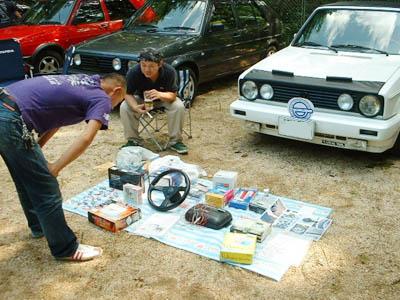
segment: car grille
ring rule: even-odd
[[[319,108],[337,110],[342,112],[346,112],[339,108],[337,101],[339,96],[344,93],[348,94],[353,97],[354,103],[353,108],[347,112],[360,113],[358,106],[360,99],[368,93],[344,89],[320,87],[316,86],[311,86],[300,84],[288,84],[277,82],[267,82],[273,87],[274,93],[273,98],[265,101],[268,101],[284,103],[288,103],[292,98],[297,97],[305,98],[311,101],[315,108]],[[264,81],[255,80],[259,90],[266,82]],[[379,96],[382,106],[382,107],[378,115],[383,115],[383,99]]]
[[[101,74],[106,73],[116,72],[112,66],[112,62],[113,58],[101,57],[92,56],[86,55],[81,55],[81,65],[77,66],[75,65],[70,69],[75,72],[77,71],[81,71],[83,72],[88,71],[92,73],[97,73]],[[117,72],[125,75],[127,71],[127,62],[121,59],[122,63],[122,69]]]
[[[313,103],[314,107],[330,109],[340,110],[338,106],[337,101],[339,96],[345,92],[342,90],[336,90],[320,89],[316,90],[315,87],[301,87],[282,85],[276,84],[272,84],[274,91],[274,95],[272,101],[284,103],[288,103],[290,99],[296,97],[300,97],[305,98],[309,100]],[[363,95],[360,93],[350,91],[346,91],[346,93],[353,97],[355,104],[360,100]],[[354,105],[352,111],[358,112],[358,108],[357,105]]]

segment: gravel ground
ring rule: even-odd
[[[324,147],[249,133],[244,130],[241,122],[229,116],[229,105],[236,97],[236,79],[232,77],[203,86],[192,108],[193,138],[185,140],[191,152],[183,157],[184,161],[201,165],[211,175],[220,169],[239,171],[240,186],[268,187],[275,194],[334,208],[332,226],[323,238],[312,245],[302,265],[289,270],[279,283],[254,273],[210,260],[157,242],[123,232],[115,234],[100,230],[78,215],[66,213],[67,220],[82,242],[104,247],[103,258],[81,264],[56,262],[51,257],[44,239],[35,240],[31,238],[11,178],[2,160],[0,164],[0,175],[2,179],[0,194],[0,299],[88,299],[93,298],[112,299],[119,298],[142,299],[399,299],[400,288],[399,179],[400,159],[390,154],[374,155]],[[106,178],[107,169],[113,162],[119,146],[124,143],[118,112],[113,112],[111,120],[111,128],[106,132],[100,132],[87,152],[66,168],[58,178],[65,200]],[[46,147],[45,154],[49,161],[55,160],[83,128],[84,124],[61,129]],[[166,139],[165,133],[161,133],[159,138]],[[167,151],[160,154],[173,154]]]

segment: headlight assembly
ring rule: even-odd
[[[263,84],[260,89],[260,94],[262,98],[268,100],[272,99],[274,92],[274,91],[271,85],[267,84]]]
[[[76,54],[73,56],[73,60],[74,64],[78,66],[81,65],[81,58],[80,54]]]
[[[381,108],[381,103],[377,96],[371,95],[367,95],[363,97],[362,97],[359,103],[359,109],[361,113],[367,117],[372,117],[376,116],[379,112]]]
[[[347,111],[351,110],[353,108],[354,102],[353,98],[348,94],[341,94],[338,98],[337,103],[340,109]]]
[[[114,69],[114,70],[118,71],[120,70],[122,66],[121,61],[119,58],[114,58],[112,61],[112,65]]]
[[[252,81],[249,80],[244,82],[241,88],[242,95],[249,100],[255,100],[258,94],[258,91],[256,83]]]

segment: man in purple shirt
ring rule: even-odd
[[[14,182],[33,237],[40,237],[45,236],[52,254],[57,259],[76,261],[90,260],[102,254],[102,248],[79,244],[75,235],[66,223],[62,208],[62,197],[56,177],[63,168],[82,154],[91,143],[99,129],[107,129],[110,111],[125,98],[126,90],[126,82],[123,76],[116,74],[109,74],[102,77],[98,76],[78,75],[63,75],[43,76],[17,82],[4,89],[0,89],[0,154],[6,163]],[[87,127],[59,159],[52,163],[48,163],[44,157],[41,149],[60,127],[75,124],[82,121],[87,121]],[[32,131],[37,132],[39,137],[36,142],[33,137]]]

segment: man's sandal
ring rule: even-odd
[[[57,258],[55,259],[66,261],[81,262],[91,260],[97,257],[101,256],[101,255],[103,251],[100,247],[95,247],[87,245],[81,244],[79,244],[78,248],[73,255],[68,257]]]

